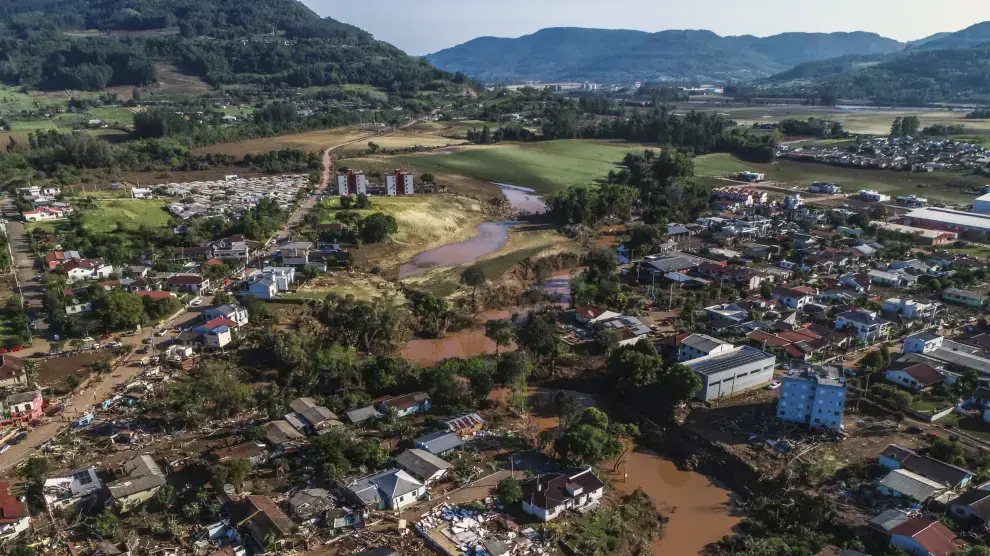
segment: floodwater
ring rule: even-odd
[[[459,358],[466,359],[483,355],[495,354],[497,345],[485,336],[484,329],[484,323],[488,320],[510,318],[511,312],[503,310],[487,311],[479,316],[479,325],[452,333],[441,339],[423,339],[417,338],[409,341],[401,353],[402,357],[423,366],[432,366],[443,360],[451,358]],[[508,347],[500,347],[500,353],[516,350],[516,346],[514,342]]]
[[[461,242],[443,245],[416,255],[411,262],[400,266],[399,277],[401,279],[419,275],[434,267],[450,267],[473,262],[483,256],[501,249],[507,241],[509,229],[515,222],[503,222],[499,223],[487,222],[479,225],[478,230],[479,234]]]
[[[542,214],[547,212],[547,207],[543,200],[540,196],[534,194],[535,190],[528,188],[509,184],[497,183],[495,185],[499,186],[503,194],[509,202],[510,206],[520,214]]]
[[[680,555],[699,554],[704,546],[732,533],[732,529],[741,521],[742,517],[733,507],[733,492],[702,473],[678,469],[672,462],[644,448],[637,447],[625,455],[625,460],[616,473],[611,474],[616,489],[625,493],[641,488],[649,495],[661,513],[670,518],[662,539],[653,542],[652,553],[659,555],[663,554]]]

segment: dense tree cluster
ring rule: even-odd
[[[692,399],[701,387],[700,379],[692,370],[679,363],[666,363],[650,342],[640,342],[632,346],[627,346],[614,349],[610,355],[607,364],[608,375],[616,394],[624,400],[624,404],[633,414],[638,412],[660,420],[666,420],[677,405]]]
[[[892,124],[891,129],[890,136],[896,138],[917,135],[921,126],[919,118],[916,116],[907,116],[903,117],[897,117]]]
[[[0,32],[8,56],[0,65],[0,80],[35,87],[98,90],[111,85],[144,85],[156,79],[156,62],[169,62],[216,84],[251,83],[284,83],[296,88],[357,82],[387,88],[396,93],[411,94],[421,89],[440,86],[452,77],[352,26],[318,16],[300,3],[289,0],[173,0],[83,0],[76,2],[20,2],[5,0],[0,6],[6,24]]]
[[[920,133],[924,136],[944,137],[954,135],[959,135],[965,133],[965,126],[961,125],[953,125],[933,124],[922,129]]]
[[[835,121],[824,120],[812,117],[807,120],[788,119],[784,120],[779,123],[779,128],[782,134],[786,136],[807,136],[827,138],[828,137],[842,137],[845,133],[841,122]]]

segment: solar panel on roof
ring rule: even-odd
[[[745,348],[727,355],[719,356],[709,360],[702,360],[695,363],[690,361],[685,364],[699,374],[707,375],[716,374],[726,370],[763,360],[770,358],[771,356],[759,350],[743,347]]]
[[[79,471],[72,474],[73,479],[77,481],[82,485],[86,485],[93,482],[90,474],[88,470]]]

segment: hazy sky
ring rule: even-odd
[[[764,36],[790,31],[819,32],[864,30],[903,41],[918,39],[942,31],[955,31],[990,18],[990,0],[832,0],[828,2],[817,0],[434,0],[302,0],[319,14],[358,26],[413,55],[423,55],[482,36],[518,37],[548,27],[570,26],[657,31],[668,29],[709,29],[721,35],[750,34]]]

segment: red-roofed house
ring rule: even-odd
[[[884,378],[888,381],[908,389],[918,391],[927,389],[937,384],[944,382],[945,378],[937,369],[925,363],[918,363],[902,369],[892,369],[885,372]]]
[[[212,330],[220,326],[227,326],[231,328],[236,328],[240,325],[232,320],[224,317],[216,317],[205,322],[202,326],[210,330]]]
[[[26,384],[26,377],[23,371],[23,360],[8,354],[0,354],[0,388],[8,388],[14,386]]]
[[[962,547],[954,541],[958,538],[952,531],[937,521],[918,518],[913,518],[892,529],[890,544],[900,548],[915,556],[948,556]]]
[[[134,292],[134,295],[141,297],[147,297],[157,301],[170,298],[175,296],[174,292],[165,291],[142,291],[144,290]]]
[[[64,263],[59,267],[59,271],[67,276],[69,282],[94,278],[105,278],[113,274],[113,267],[99,260],[93,259],[73,259]]]
[[[619,317],[621,314],[602,308],[594,306],[583,306],[575,309],[575,317],[578,322],[587,325]]]
[[[0,539],[5,540],[14,538],[29,528],[30,521],[30,517],[28,509],[25,503],[17,497],[10,494],[10,484],[6,482],[0,482]]]

